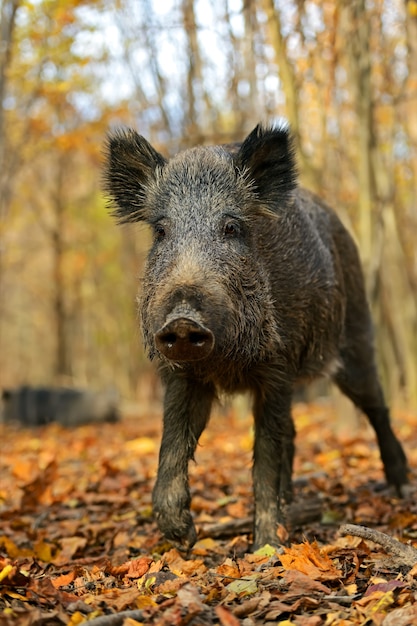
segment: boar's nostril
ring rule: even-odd
[[[171,348],[175,343],[177,339],[177,338],[176,334],[171,332],[161,336],[160,338],[168,348]]]
[[[194,345],[197,347],[201,347],[206,343],[209,338],[207,334],[207,332],[190,332],[189,337],[189,341]]]
[[[158,351],[170,360],[183,362],[200,360],[208,356],[211,352],[214,346],[214,336],[212,332],[204,327],[193,319],[181,317],[170,321],[155,333],[155,343]]]

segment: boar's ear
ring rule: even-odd
[[[111,205],[116,207],[113,212],[121,223],[138,221],[146,219],[146,200],[147,190],[155,180],[157,168],[165,166],[166,160],[152,147],[149,142],[132,129],[116,131],[108,136],[106,148],[106,164],[104,174],[104,187],[111,200]]]
[[[244,141],[234,159],[236,164],[239,169],[247,172],[248,179],[253,185],[259,199],[267,204],[272,208],[278,204],[286,203],[290,199],[291,195],[297,184],[297,174],[295,162],[295,156],[289,129],[283,126],[279,127],[264,127],[258,124]]]

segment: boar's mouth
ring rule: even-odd
[[[204,359],[212,352],[214,345],[214,336],[212,332],[201,324],[191,317],[186,317],[182,316],[169,319],[154,335],[156,348],[162,354],[171,361],[180,362],[185,362],[198,361]]]

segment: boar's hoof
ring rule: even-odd
[[[182,528],[180,532],[177,528],[173,529],[171,524],[167,525],[163,524],[161,519],[157,519],[159,528],[166,539],[178,550],[182,552],[188,552],[197,541],[197,534],[196,529],[188,512],[187,517],[187,528]]]
[[[173,535],[170,537],[167,536],[167,538],[172,545],[178,550],[182,552],[187,552],[193,547],[197,540],[197,535],[196,530],[194,525],[192,525],[189,530],[187,535],[182,537],[178,537]]]
[[[208,356],[214,348],[214,337],[212,332],[193,320],[185,317],[172,320],[155,333],[155,343],[159,352],[172,361],[180,361],[184,362],[201,360]]]

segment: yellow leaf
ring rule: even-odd
[[[13,540],[6,536],[0,536],[0,544],[4,549],[9,558],[25,557],[29,556],[29,557],[33,556],[33,552],[28,548],[21,548],[17,546]]]
[[[70,622],[69,620],[68,625],[69,626],[77,626],[82,623],[85,622],[85,616],[81,613],[77,611],[71,616]]]
[[[125,447],[128,451],[134,452],[138,454],[147,454],[152,453],[156,451],[156,441],[148,437],[142,437],[135,439],[126,442]]]
[[[34,546],[34,553],[38,559],[46,563],[50,563],[53,559],[52,548],[51,544],[47,543],[43,541],[38,541]]]
[[[358,588],[356,583],[354,583],[344,586],[344,589],[348,596],[355,595],[357,592]]]
[[[139,609],[144,609],[153,607],[158,605],[157,604],[150,595],[139,595],[135,601],[136,608]],[[153,578],[154,582],[156,580],[154,576]]]
[[[269,544],[266,544],[254,552],[254,555],[271,557],[275,555],[277,551],[277,549]]]
[[[199,541],[193,546],[192,553],[198,555],[206,555],[210,551],[214,551],[218,550],[219,546],[218,542],[217,542],[212,538],[208,537]]]
[[[389,592],[384,593],[381,597],[372,608],[371,611],[373,613],[382,612],[386,612],[386,609],[394,603],[394,595],[392,591],[387,591]]]
[[[13,566],[9,564],[7,565],[6,565],[0,573],[0,581],[4,580],[13,569]]]
[[[7,596],[10,598],[16,599],[24,602],[28,602],[29,599],[26,597],[16,592],[9,590],[7,590]]]

